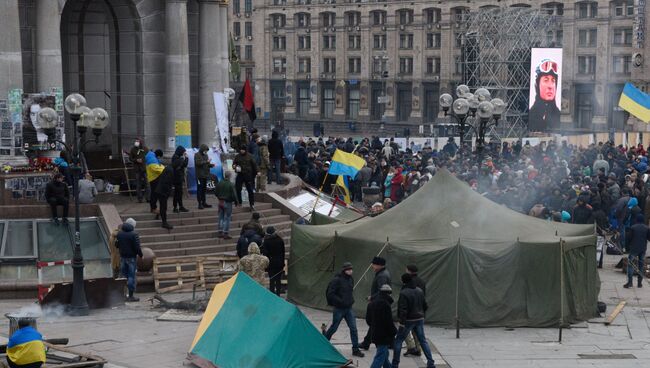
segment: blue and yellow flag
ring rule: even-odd
[[[42,341],[42,335],[31,326],[27,326],[20,329],[11,336],[7,345],[7,356],[13,363],[20,366],[32,364],[46,361],[45,347]]]
[[[619,106],[642,121],[646,123],[650,122],[650,95],[647,94],[638,89],[632,84],[628,82],[625,85],[619,101]]]
[[[164,167],[159,161],[154,152],[150,150],[145,156],[146,173],[148,182],[152,182],[160,176],[164,169]]]
[[[337,149],[334,154],[329,170],[329,175],[346,175],[354,178],[358,172],[365,164],[365,160],[362,158],[353,154]]]
[[[343,175],[339,175],[336,183],[343,191],[344,194],[342,199],[346,204],[350,204],[351,203],[351,199],[349,185],[348,177]]]

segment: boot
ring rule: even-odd
[[[203,204],[199,204],[198,207],[199,210],[205,209],[204,208]]]
[[[638,288],[642,288],[642,279],[643,278],[639,277],[637,282],[637,286]]]
[[[203,203],[203,207],[206,208],[212,208],[213,206],[206,203]]]
[[[179,209],[179,212],[189,212],[189,210],[184,207],[181,206]]]
[[[421,354],[421,352],[417,349],[408,349],[404,354],[405,358],[407,356],[413,355],[411,356],[420,356]]]
[[[354,356],[360,357],[364,357],[366,355],[358,349],[353,349],[352,354]]]
[[[630,281],[622,286],[625,288],[631,288],[633,286],[631,281]]]
[[[126,301],[131,302],[138,302],[139,300],[139,298],[133,296],[134,292],[131,290],[129,290],[127,299],[126,300]]]
[[[179,209],[177,208],[173,208],[173,213],[179,213]]]
[[[167,230],[172,230],[173,228],[173,226],[166,222],[163,222],[162,224],[162,228],[169,229]]]

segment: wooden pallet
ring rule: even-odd
[[[163,293],[173,291],[198,288],[205,289],[211,289],[217,284],[226,280],[236,273],[238,257],[233,255],[221,255],[217,256],[205,256],[190,258],[172,258],[154,259],[153,270],[154,287],[157,293]],[[163,267],[174,266],[175,270],[170,272],[161,272],[160,268]],[[170,283],[176,281],[172,286],[161,287],[161,284]]]

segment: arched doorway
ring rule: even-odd
[[[89,145],[88,150],[108,150],[118,153],[122,148],[129,146],[131,138],[144,135],[143,109],[142,36],[140,18],[132,0],[67,0],[61,17],[61,32],[64,93],[79,92],[85,96],[90,107],[103,107],[109,112],[111,119],[110,132],[106,131],[102,135],[98,146]],[[69,138],[71,133],[68,127],[67,134]]]

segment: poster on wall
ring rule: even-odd
[[[529,97],[529,121],[528,125],[529,131],[538,132],[560,129],[561,90],[562,74],[562,48],[532,48],[531,53],[530,88]]]
[[[47,107],[55,109],[56,105],[55,96],[42,94],[24,94],[23,96],[22,125],[22,136],[23,144],[26,149],[30,149],[35,148],[40,149],[47,146],[46,145],[48,138],[44,130],[41,126],[38,120],[38,114],[40,110]]]

